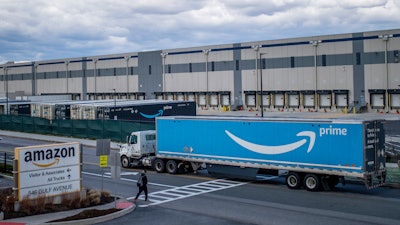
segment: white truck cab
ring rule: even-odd
[[[147,162],[150,156],[155,156],[156,146],[156,130],[148,130],[146,131],[142,131],[132,132],[129,137],[128,135],[126,144],[121,145],[120,148],[121,165],[126,168],[133,166],[139,166],[146,165],[150,162]]]

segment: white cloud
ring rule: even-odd
[[[33,1],[15,0],[2,0],[0,10],[0,45],[5,47],[0,48],[0,63],[6,61],[37,60],[60,58],[89,56],[99,54],[108,54],[148,50],[163,49],[274,39],[340,33],[345,33],[397,28],[400,15],[400,0],[368,0],[346,1],[341,0],[321,1],[297,0],[271,0],[267,1],[251,0],[132,0],[84,0],[76,1],[54,0],[37,0]]]

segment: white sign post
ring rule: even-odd
[[[15,148],[14,152],[15,158],[18,162],[17,166],[18,178],[18,199],[21,200],[27,197],[32,198],[36,198],[40,196],[51,196],[60,195],[66,193],[77,192],[81,191],[81,144],[73,142],[75,143],[67,143],[47,145],[33,146],[19,148]]]

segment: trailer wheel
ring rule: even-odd
[[[166,164],[166,169],[168,173],[172,174],[176,174],[178,169],[178,168],[177,164],[175,160],[168,160]]]
[[[154,166],[153,166],[156,171],[156,172],[161,173],[163,173],[165,170],[165,164],[163,160],[161,159],[155,159],[154,164]]]
[[[128,157],[124,156],[122,156],[121,159],[121,164],[123,168],[129,168],[130,166]]]
[[[286,185],[291,189],[297,189],[301,187],[302,186],[301,179],[298,173],[294,172],[289,172],[287,176],[286,177]]]
[[[309,191],[318,191],[320,186],[320,181],[318,176],[314,174],[306,174],[304,178],[304,187]]]

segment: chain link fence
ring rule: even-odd
[[[43,134],[89,139],[110,139],[117,142],[124,142],[126,137],[133,131],[150,130],[155,129],[155,123],[150,122],[132,121],[110,120],[49,120],[44,118],[40,118],[27,116],[0,115],[0,129],[21,132]]]

